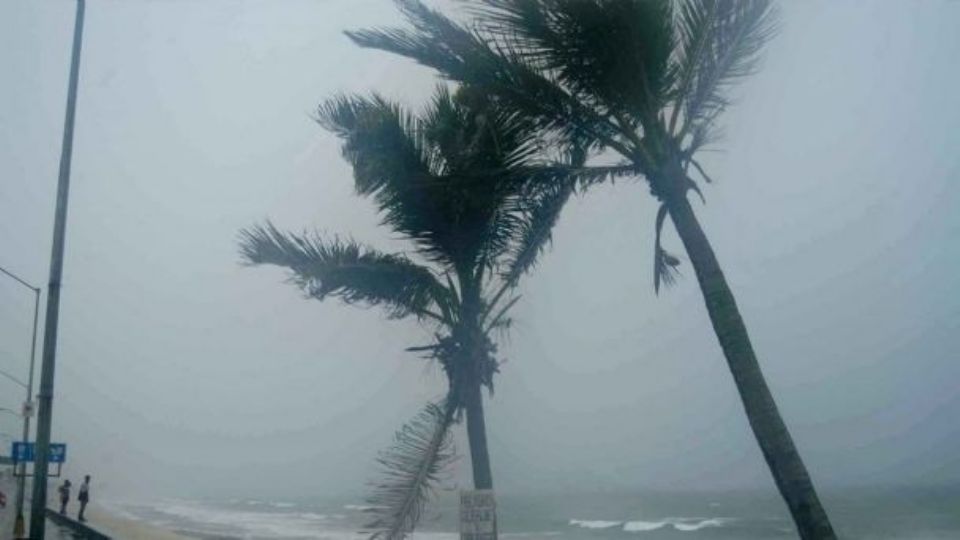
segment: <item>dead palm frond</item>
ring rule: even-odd
[[[458,406],[453,396],[448,396],[441,404],[430,403],[412,420],[395,433],[393,445],[379,454],[377,461],[381,468],[384,479],[372,485],[373,493],[367,498],[371,520],[364,526],[371,539],[400,540],[413,531],[420,519],[424,506],[432,496],[446,469],[457,458],[451,442],[450,429]]]

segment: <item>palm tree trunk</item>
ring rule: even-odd
[[[487,352],[483,347],[485,339],[479,320],[481,302],[480,295],[483,269],[481,265],[475,272],[458,271],[461,287],[462,307],[460,321],[460,344],[468,356],[462,366],[466,379],[458,381],[463,392],[463,401],[466,411],[467,433],[470,450],[474,489],[479,490],[493,490],[492,474],[487,443],[482,390],[484,383],[484,360]],[[497,539],[498,531],[494,509],[492,538]]]
[[[467,430],[470,449],[474,485],[475,489],[493,489],[492,475],[487,444],[484,414],[481,387],[479,380],[475,378],[469,382],[465,398],[467,417]]]
[[[470,382],[466,398],[468,440],[470,448],[474,484],[474,488],[478,490],[493,490],[492,475],[487,444],[483,405],[482,389],[478,379]],[[494,509],[492,539],[498,538],[498,527]]]
[[[715,255],[685,195],[681,193],[668,198],[666,202],[671,217],[693,265],[711,321],[736,384],[751,427],[774,478],[776,484],[790,511],[801,537],[806,540],[835,539],[836,535],[815,490],[811,479],[779,412],[759,366],[744,323]]]

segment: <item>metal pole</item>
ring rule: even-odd
[[[1,272],[34,292],[34,310],[30,357],[30,364],[27,384],[0,370],[0,374],[19,385],[23,386],[26,391],[26,397],[25,406],[31,402],[32,398],[33,379],[35,370],[35,357],[38,322],[39,300],[41,289],[34,286],[18,276],[4,268],[0,267]],[[26,463],[21,463],[19,467],[18,486],[16,508],[16,515],[13,534],[15,538],[23,538],[25,525],[23,511],[25,495],[25,485]],[[30,416],[23,413],[24,426],[21,441],[28,442],[29,438]],[[26,413],[26,409],[21,412]]]
[[[40,293],[40,288],[33,288],[35,299],[35,305],[33,321],[33,327],[30,358],[30,365],[28,377],[26,401],[25,405],[31,403],[33,398],[32,394],[35,362],[35,355]],[[26,468],[26,463],[20,464],[20,475],[18,479],[18,489],[16,507],[16,514],[14,532],[15,536],[22,537],[24,533],[24,517],[23,512],[25,496]],[[25,409],[22,439],[25,443],[29,441],[30,423],[30,416]]]
[[[45,330],[40,382],[34,475],[30,523],[30,539],[35,540],[44,540],[49,449],[51,430],[55,362],[57,338],[60,292],[62,275],[71,160],[83,24],[85,0],[77,0],[77,6],[70,68],[63,140],[60,164],[53,239],[45,318]]]

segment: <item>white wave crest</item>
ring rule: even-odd
[[[572,526],[577,526],[588,529],[605,529],[619,526],[624,523],[621,521],[589,520],[583,520],[571,519],[569,523]]]
[[[627,532],[640,532],[656,530],[661,528],[669,524],[667,521],[649,521],[635,520],[624,523],[623,530]]]
[[[657,521],[645,521],[641,520],[629,521],[624,524],[623,530],[626,532],[640,532],[656,530],[668,526],[672,527],[678,531],[685,532],[697,531],[702,529],[716,527],[722,527],[733,521],[733,518],[716,517],[712,518],[697,518],[672,517]]]
[[[343,508],[349,510],[362,511],[366,511],[380,508],[384,508],[383,506],[371,505],[351,504],[347,504],[343,506]]]
[[[721,527],[732,521],[727,518],[711,518],[699,521],[677,522],[672,523],[673,527],[680,531],[688,532],[689,531],[695,531],[711,527]]]
[[[732,522],[734,518],[717,517],[707,518],[695,517],[669,517],[658,520],[636,520],[624,521],[602,520],[589,520],[571,519],[568,525],[588,529],[608,529],[622,526],[623,532],[645,532],[670,527],[678,531],[685,532],[697,531],[705,528],[722,527]]]

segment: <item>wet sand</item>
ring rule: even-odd
[[[193,537],[185,536],[140,522],[113,514],[102,508],[90,506],[88,510],[89,519],[87,524],[100,531],[116,539],[133,540],[188,540]]]

